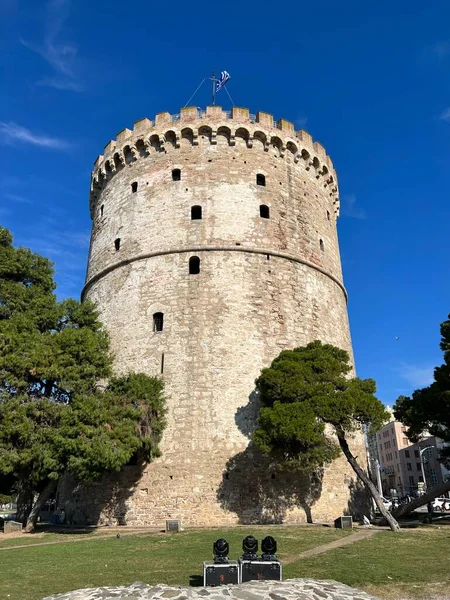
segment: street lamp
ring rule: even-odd
[[[424,486],[424,490],[427,491],[427,485],[424,467],[424,462],[425,460],[422,455],[427,450],[434,448],[434,446],[425,446],[425,447],[419,450],[420,454],[421,469],[423,480]]]

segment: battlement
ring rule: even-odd
[[[334,204],[336,216],[339,214],[339,200],[336,174],[331,160],[322,144],[313,140],[310,134],[303,130],[295,130],[295,124],[285,119],[275,120],[272,114],[260,111],[255,114],[250,113],[248,108],[233,107],[232,111],[225,111],[219,106],[207,106],[205,110],[194,107],[183,107],[177,115],[166,112],[158,113],[153,120],[144,118],[135,122],[132,130],[125,128],[118,133],[115,140],[110,140],[105,147],[104,154],[97,157],[92,174],[91,185],[91,213],[92,215],[98,194],[106,183],[117,171],[141,157],[146,157],[155,152],[164,152],[167,146],[178,148],[183,141],[195,146],[199,144],[198,137],[207,138],[212,145],[217,144],[217,137],[225,138],[230,146],[235,146],[237,139],[249,148],[259,148],[266,152],[272,149],[281,157],[291,157],[295,163],[303,164],[307,171],[312,171],[320,182],[327,190]]]

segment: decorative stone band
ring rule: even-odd
[[[105,154],[97,157],[92,174],[90,204],[92,218],[97,198],[106,183],[121,169],[139,159],[148,157],[160,152],[165,152],[168,146],[179,148],[182,142],[193,146],[198,145],[198,138],[203,135],[213,146],[220,137],[233,147],[238,139],[248,148],[258,147],[265,151],[274,150],[282,157],[290,156],[295,163],[303,164],[307,171],[312,170],[319,181],[326,188],[335,205],[335,211],[338,217],[339,209],[337,178],[330,158],[321,144],[313,141],[311,136],[304,130],[295,131],[293,123],[283,119],[274,124],[273,116],[260,111],[253,117],[246,108],[235,108],[229,113],[216,106],[210,106],[203,112],[194,107],[181,109],[180,115],[173,116],[168,113],[159,113],[153,122],[145,118],[135,123],[133,130],[125,129],[118,133],[116,140],[111,140],[105,147]]]
[[[195,246],[191,247],[170,249],[141,254],[115,262],[97,273],[87,281],[83,288],[81,295],[82,301],[88,289],[96,282],[113,271],[121,267],[132,263],[136,261],[143,260],[154,257],[172,254],[195,253],[209,251],[220,251],[225,252],[229,251],[236,252],[242,252],[254,254],[268,255],[284,259],[304,265],[321,273],[333,281],[343,292],[346,302],[348,301],[348,294],[342,282],[334,276],[322,268],[308,261],[292,255],[280,252],[254,248],[237,247],[229,246]]]

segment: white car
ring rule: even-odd
[[[449,511],[450,509],[450,499],[445,497],[438,497],[440,498],[435,498],[433,501],[433,510],[438,512],[441,511]]]

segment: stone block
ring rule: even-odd
[[[5,521],[4,526],[4,533],[7,534],[21,532],[22,530],[22,524],[18,522],[12,521]]]

